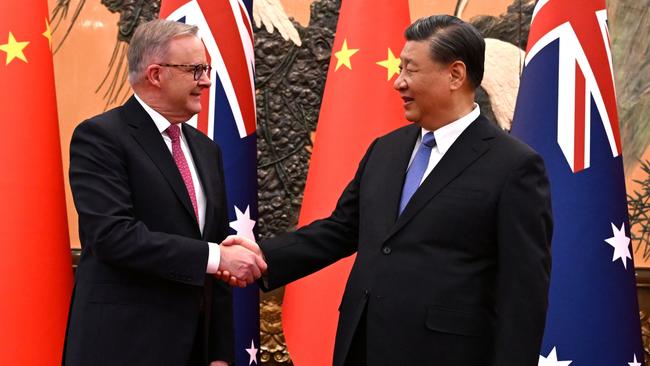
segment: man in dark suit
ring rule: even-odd
[[[260,247],[269,266],[265,282],[271,288],[282,286],[356,252],[357,256],[349,277],[341,303],[333,365],[537,366],[545,319],[549,279],[552,226],[549,187],[542,158],[530,148],[502,131],[480,114],[478,105],[474,102],[475,90],[482,81],[485,44],[477,29],[457,18],[443,15],[419,19],[405,31],[407,41],[401,54],[401,73],[393,85],[404,101],[405,116],[413,124],[376,139],[365,154],[353,179],[342,194],[332,215],[285,235],[262,242]],[[229,237],[223,244],[240,244],[257,251],[255,244],[239,237]]]
[[[184,123],[201,110],[200,95],[211,85],[204,47],[194,26],[163,20],[156,20],[139,26],[132,38],[128,53],[129,79],[135,95],[122,106],[83,122],[75,129],[70,148],[70,182],[79,219],[79,228],[82,250],[69,317],[63,364],[72,365],[194,365],[224,366],[234,359],[233,311],[230,287],[210,275],[219,270],[235,271],[244,283],[251,283],[266,266],[260,257],[242,247],[221,247],[217,244],[227,236],[228,221],[221,153],[217,145],[205,135]]]

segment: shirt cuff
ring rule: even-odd
[[[209,274],[213,274],[217,272],[219,268],[220,260],[220,249],[219,245],[214,243],[208,242],[209,250],[208,260],[207,264],[206,273]]]

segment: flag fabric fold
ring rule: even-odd
[[[0,365],[60,365],[72,286],[72,272],[65,199],[62,162],[56,103],[50,29],[47,0],[26,0],[21,2],[4,1],[0,5],[0,110],[3,115],[4,126],[0,138],[0,198],[2,202],[0,209],[0,295]]]
[[[257,203],[256,119],[255,104],[252,17],[252,0],[162,0],[160,18],[178,21],[198,26],[200,36],[206,48],[208,61],[213,67],[210,77],[213,84],[208,93],[202,96],[202,111],[189,122],[218,143],[222,151],[231,233],[242,235],[254,241],[257,234],[256,220],[258,216]],[[259,286],[251,285],[246,288],[233,290],[233,303],[235,322],[235,366],[259,365],[260,340],[259,335]]]
[[[319,118],[299,221],[300,227],[317,219],[329,216],[345,186],[351,180],[364,153],[374,139],[405,124],[402,102],[392,85],[399,72],[399,55],[405,42],[403,32],[410,23],[408,0],[356,0],[342,2]],[[314,274],[286,286],[282,314],[283,327],[290,356],[296,366],[320,366],[331,365],[338,317],[338,307],[354,257],[338,262]]]
[[[626,201],[626,195],[607,20],[605,0],[539,1],[533,15],[527,51],[513,123],[512,133],[528,143],[542,155],[546,164],[551,184],[555,230],[552,245],[553,261],[546,328],[539,362],[539,366],[574,365],[606,366],[617,365],[642,366],[644,357],[641,344],[640,325]]]

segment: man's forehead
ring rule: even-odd
[[[172,38],[169,42],[170,45],[177,44],[185,44],[192,43],[201,42],[201,38],[196,35],[189,34],[185,34],[183,35],[179,35]]]
[[[412,62],[416,61],[417,55],[418,52],[423,51],[428,52],[428,41],[407,41],[404,46],[400,54],[400,60],[403,62]]]
[[[168,53],[169,55],[189,57],[187,56],[205,56],[206,48],[201,39],[195,36],[186,36],[176,37],[169,41]]]

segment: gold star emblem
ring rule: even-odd
[[[46,17],[45,22],[46,30],[41,34],[48,39],[50,50],[51,50],[52,35],[51,32],[50,25],[47,19]]]
[[[358,52],[358,49],[348,49],[347,42],[345,38],[341,49],[334,54],[337,59],[337,63],[335,69],[336,72],[342,64],[351,70],[352,69],[350,60],[351,56]]]
[[[0,50],[5,52],[7,55],[6,61],[6,65],[13,61],[14,58],[18,58],[22,60],[27,64],[27,60],[22,50],[30,43],[28,42],[17,42],[15,38],[11,32],[9,32],[8,43],[4,44],[0,44]]]
[[[400,73],[400,59],[395,57],[395,56],[390,48],[388,48],[387,55],[387,59],[375,63],[387,69],[387,80],[391,80],[393,76]]]

